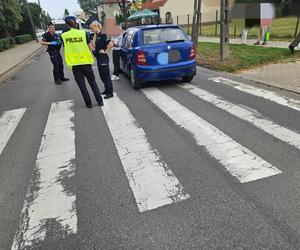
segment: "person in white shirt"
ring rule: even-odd
[[[123,40],[123,33],[119,34],[121,35],[113,36],[111,38],[112,43],[113,41],[114,46],[112,50],[113,50],[113,59],[114,71],[112,76],[111,77],[112,80],[119,80],[120,68],[120,58],[121,48]]]
[[[112,50],[113,57],[114,71],[112,77],[111,75],[111,80],[116,81],[120,79],[119,77],[120,73],[120,66],[121,48],[123,40],[123,31],[120,35],[112,36],[111,39],[112,43],[113,41],[114,46]]]

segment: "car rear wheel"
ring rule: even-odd
[[[194,76],[186,76],[182,78],[182,81],[185,83],[189,83],[193,80]]]
[[[131,84],[134,89],[140,89],[142,86],[142,81],[136,78],[135,74],[133,69],[130,69],[130,76]]]

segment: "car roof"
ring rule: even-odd
[[[53,20],[51,21],[55,24],[65,24],[65,21],[62,19],[55,19],[57,20]],[[76,21],[76,23],[86,23],[80,19],[77,18]]]
[[[156,25],[150,25],[136,26],[128,28],[128,32],[130,30],[145,30],[152,29],[167,28],[181,28],[177,25],[169,24],[160,24]]]

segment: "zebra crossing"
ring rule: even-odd
[[[15,235],[11,249],[23,249],[31,246],[33,242],[42,241],[45,237],[48,223],[54,220],[62,226],[68,233],[77,234],[76,194],[67,188],[64,184],[64,178],[70,178],[75,175],[76,147],[76,132],[74,101],[68,100],[52,104],[35,163],[35,169],[38,174],[31,180],[20,216],[20,223]],[[194,198],[184,188],[184,183],[172,171],[172,167],[162,160],[158,150],[151,145],[147,134],[124,101],[116,94],[114,98],[106,100],[102,112],[108,127],[124,171],[124,178],[127,178],[139,212],[143,213],[164,206]],[[284,173],[282,169],[273,165],[238,142],[212,124],[202,118],[158,88],[147,88],[141,90],[145,98],[162,112],[174,125],[188,132],[193,138],[199,150],[205,150],[211,157],[215,159],[235,178],[241,183],[247,183]],[[177,86],[177,87],[202,100],[252,125],[287,144],[300,150],[300,132],[282,126],[259,113],[225,100],[221,97],[193,85],[187,84]],[[8,143],[11,136],[17,129],[27,109],[23,108],[0,113],[0,156]],[[247,93],[265,98],[284,106],[300,111],[297,100],[288,100],[283,97],[246,87]],[[227,81],[222,78],[210,79],[219,83],[223,82],[241,90],[245,90],[239,83]]]
[[[75,167],[73,162],[76,156],[75,143],[75,136],[74,125],[72,121],[74,117],[73,105],[73,101],[66,101],[52,104],[36,161],[35,169],[39,174],[39,180],[32,180],[31,185],[29,186],[25,202],[21,214],[21,221],[11,249],[24,249],[31,246],[31,243],[35,241],[41,241],[45,238],[47,222],[52,219],[57,221],[66,230],[70,233],[76,233],[77,229],[77,221],[75,203],[75,195],[65,190],[62,182],[63,178],[74,176]]]
[[[22,109],[13,110],[4,112],[0,118],[0,155],[10,138],[17,126],[23,116],[26,111],[26,108],[22,108]]]

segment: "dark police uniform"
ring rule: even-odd
[[[43,36],[43,41],[46,42],[51,42],[55,41],[59,43],[58,45],[49,45],[47,51],[49,54],[51,61],[53,65],[53,73],[55,82],[59,82],[61,80],[65,79],[64,75],[64,71],[63,60],[60,51],[61,47],[61,43],[58,35],[56,34],[51,34],[48,30]]]
[[[109,58],[107,54],[105,53],[99,53],[100,50],[107,50],[107,46],[110,42],[110,38],[109,40],[106,35],[101,32],[97,34],[97,35],[95,43],[95,50],[94,54],[97,60],[97,64],[100,76],[101,79],[104,84],[105,88],[105,94],[108,95],[113,94],[113,87],[110,74],[109,63]]]
[[[73,65],[72,68],[73,73],[75,80],[76,81],[81,92],[84,100],[87,107],[90,108],[92,107],[92,102],[88,91],[86,86],[85,79],[86,77],[87,79],[89,84],[99,105],[103,107],[103,100],[97,84],[95,78],[94,71],[93,73],[92,65],[87,62],[82,64],[77,65]],[[67,38],[62,40],[64,41],[74,43],[79,43],[83,41],[83,37],[79,38],[75,37],[73,38]],[[87,45],[91,42],[87,34],[85,34],[86,36],[86,41]],[[68,64],[67,53],[65,50],[66,63]],[[91,53],[88,47],[86,47],[86,50],[90,53]],[[68,32],[66,32],[61,36],[64,37],[64,35],[68,33]],[[69,32],[74,32],[72,28]],[[93,62],[93,58],[91,54],[90,55]],[[66,44],[64,44],[65,48],[66,50]],[[81,57],[83,56],[85,55],[81,55]]]

